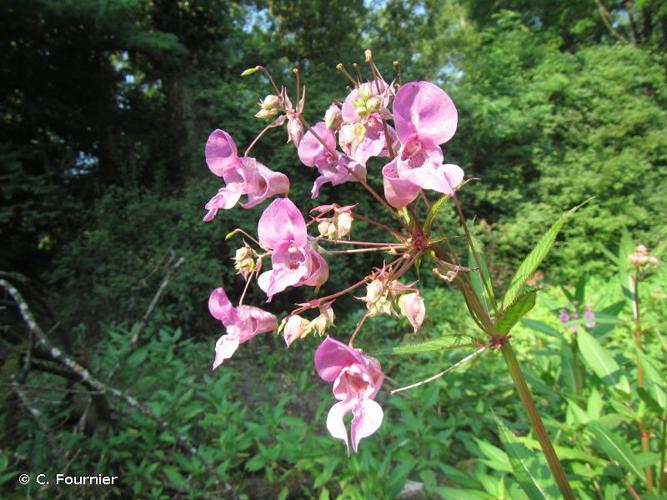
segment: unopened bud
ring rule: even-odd
[[[326,221],[321,221],[318,225],[318,230],[321,235],[326,238],[332,239],[336,239],[336,225],[329,220],[324,220]]]
[[[286,343],[288,347],[297,339],[307,336],[310,331],[310,322],[298,315],[290,316],[286,323],[283,334]]]
[[[377,280],[377,279],[370,282],[367,286],[366,301],[369,303],[375,303],[381,298],[384,293],[384,284],[381,280]]]
[[[416,333],[424,321],[425,315],[425,305],[423,299],[419,293],[415,292],[402,295],[398,302],[401,313],[407,318],[412,326],[415,333]]]
[[[236,250],[234,260],[234,266],[237,273],[242,275],[245,279],[255,270],[255,258],[256,254],[252,248],[247,245]]]
[[[305,132],[304,127],[301,121],[298,117],[290,117],[288,121],[287,127],[288,137],[288,142],[292,142],[296,147],[298,147],[303,137]]]
[[[260,110],[255,116],[262,119],[268,119],[276,115],[282,109],[282,105],[280,97],[271,94],[266,96],[263,100],[258,103]]]
[[[337,231],[337,235],[339,239],[347,236],[350,232],[353,219],[352,214],[348,211],[343,211],[338,214],[336,227]]]
[[[326,127],[333,130],[338,129],[342,122],[342,116],[340,108],[336,104],[331,104],[327,110],[325,114],[325,119]]]
[[[334,322],[335,316],[332,308],[329,306],[321,309],[320,315],[313,320],[310,325],[321,337]]]

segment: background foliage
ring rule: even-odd
[[[270,91],[264,78],[239,78],[243,68],[267,64],[276,79],[292,87],[291,67],[300,67],[310,92],[306,118],[315,122],[331,100],[345,96],[345,79],[333,69],[337,62],[361,63],[362,48],[371,47],[384,74],[393,75],[393,61],[399,59],[404,80],[435,79],[453,96],[459,110],[459,130],[445,154],[477,180],[460,193],[466,214],[477,218],[476,233],[483,242],[496,284],[501,286],[551,222],[566,209],[594,197],[566,227],[541,271],[548,296],[529,316],[560,331],[559,337],[522,326],[515,336],[552,434],[557,432],[569,454],[568,469],[584,497],[609,498],[626,491],[627,478],[598,445],[599,434],[579,432],[593,419],[620,412],[599,375],[573,400],[562,369],[564,335],[553,312],[568,302],[558,285],[575,285],[581,275],[590,275],[586,298],[599,311],[624,299],[605,249],[617,252],[624,230],[631,240],[659,249],[667,231],[667,91],[664,50],[667,43],[667,8],[662,1],[569,2],[387,0],[383,2],[326,1],[6,0],[0,6],[0,269],[18,286],[52,339],[102,376],[117,371],[113,381],[192,439],[235,493],[252,497],[382,498],[399,494],[408,480],[421,483],[426,495],[462,498],[517,498],[522,494],[502,446],[495,414],[526,441],[527,428],[517,421],[517,402],[498,356],[492,353],[444,379],[401,397],[384,395],[388,418],[378,437],[364,442],[360,455],[347,459],[339,443],[327,437],[322,423],[331,396],[314,375],[311,357],[317,338],[286,351],[280,338],[262,338],[215,374],[206,372],[219,326],[207,315],[206,297],[220,282],[238,295],[243,287],[228,265],[238,240],[225,241],[225,235],[237,225],[252,232],[261,209],[229,212],[212,224],[201,223],[202,206],[219,186],[203,162],[203,144],[212,128],[231,130],[240,147],[248,144],[261,125],[253,116],[256,101]],[[177,496],[232,495],[152,421],[119,405],[100,409],[70,381],[48,370],[31,372],[26,385],[51,388],[50,395],[33,388],[29,393],[58,443],[45,449],[43,429],[28,416],[8,387],[29,341],[11,300],[3,301],[0,355],[3,389],[0,479],[7,494],[49,495],[42,489],[17,488],[16,475],[24,471],[91,473],[115,472],[123,481],[106,495]],[[312,172],[300,165],[284,134],[274,131],[254,149],[258,158],[291,177],[293,198],[308,208]],[[430,317],[425,337],[472,330],[458,296],[428,280],[422,282]],[[425,378],[463,356],[457,351],[404,358],[380,357],[392,385]],[[370,352],[386,350],[407,335],[408,325],[376,317],[360,337]],[[174,258],[185,258],[151,317],[132,356],[125,356],[127,343]],[[648,332],[665,332],[665,274],[650,276],[646,302]],[[633,366],[627,350],[629,304],[612,330],[596,336],[623,368]],[[329,290],[340,289],[374,261],[358,256],[333,260]],[[356,185],[340,190],[325,189],[318,202],[358,203],[361,213],[378,211]],[[345,338],[358,320],[358,304],[341,301],[335,334]],[[629,423],[611,416],[602,422],[633,444],[636,437]],[[645,349],[660,374],[665,349],[655,338]],[[270,309],[282,314],[303,290],[276,298]],[[357,240],[381,236],[360,225],[354,229]],[[379,167],[369,172],[370,183],[380,186]]]

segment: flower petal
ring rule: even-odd
[[[397,169],[397,159],[391,160],[391,162],[384,166],[382,171],[383,179],[384,193],[388,203],[395,208],[403,208],[412,202],[418,195],[421,189],[409,180],[400,178]]]
[[[237,148],[233,139],[228,133],[220,129],[216,129],[209,135],[205,149],[205,155],[207,164],[212,173],[221,177],[226,169],[236,164],[238,160]]]
[[[278,194],[285,194],[289,191],[290,185],[289,179],[286,175],[279,172],[275,172],[259,162],[252,158],[243,158],[242,161],[246,162],[251,160],[254,164],[257,174],[251,189],[247,193],[248,201],[240,205],[244,208],[251,208],[261,203],[268,198]]]
[[[298,155],[301,161],[307,166],[311,167],[324,161],[328,161],[332,151],[336,149],[336,140],[333,131],[326,127],[326,123],[322,121],[315,124],[312,128],[316,135],[326,144],[326,148],[311,131],[307,131],[298,146]]]
[[[240,344],[239,340],[239,336],[235,334],[227,334],[220,337],[216,343],[215,350],[215,358],[211,369],[214,370],[226,359],[230,359]]]
[[[238,317],[236,310],[229,300],[223,288],[216,288],[211,293],[209,297],[208,305],[210,313],[213,317],[223,322],[224,325],[227,326],[237,321]]]
[[[307,242],[307,230],[304,218],[299,210],[289,198],[278,198],[271,203],[263,212],[258,224],[258,236],[260,244],[263,248],[272,249],[276,248],[282,243],[291,241],[303,247]]]
[[[458,115],[455,105],[447,93],[432,83],[422,81],[408,83],[402,86],[397,93],[394,101],[393,110],[396,129],[401,142],[411,135],[416,133],[421,137],[429,138],[438,145],[450,140],[457,128]]]
[[[316,351],[314,359],[316,370],[321,378],[327,382],[333,382],[344,368],[354,363],[358,363],[363,364],[363,356],[355,349],[328,336],[320,345]]]
[[[383,419],[383,411],[381,406],[375,401],[371,399],[365,398],[361,402],[354,410],[354,415],[351,426],[351,437],[353,450],[357,453],[360,440],[371,435],[378,430],[382,423]]]
[[[341,401],[332,406],[328,414],[326,423],[327,429],[332,436],[332,437],[343,440],[349,453],[349,444],[347,431],[344,420],[344,416],[352,410],[352,407],[349,402]]]

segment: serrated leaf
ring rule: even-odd
[[[548,467],[542,454],[534,453],[513,434],[500,419],[494,415],[499,431],[501,441],[509,458],[514,475],[522,489],[530,499],[546,499],[559,498],[559,492]]]
[[[504,297],[502,303],[505,305],[513,303],[521,292],[526,282],[537,269],[546,256],[553,245],[560,230],[565,223],[578,207],[575,208],[561,215],[558,220],[554,223],[541,239],[535,247],[523,261],[516,272]]]
[[[503,334],[507,334],[517,322],[531,310],[535,305],[537,290],[531,290],[517,299],[507,310],[502,312],[500,318],[496,322],[495,326],[498,331]]]
[[[590,422],[587,426],[595,437],[594,444],[611,458],[620,464],[624,469],[640,478],[642,477],[642,472],[635,456],[627,444],[625,440],[597,422]]]
[[[400,355],[432,352],[437,351],[457,349],[458,348],[474,346],[475,344],[468,342],[461,342],[461,338],[466,338],[468,337],[450,336],[445,336],[433,340],[422,342],[411,343],[398,346],[392,348],[390,353]]]
[[[178,469],[172,466],[164,466],[163,470],[169,481],[174,485],[178,487],[187,487],[188,483],[186,479],[182,476]]]

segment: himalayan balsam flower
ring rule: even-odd
[[[350,434],[353,450],[357,453],[360,440],[371,435],[379,429],[383,419],[383,409],[374,399],[382,384],[384,377],[379,362],[374,358],[364,355],[359,351],[327,336],[315,353],[315,366],[319,376],[326,382],[333,382],[333,393],[338,402],[329,411],[326,424],[328,430],[333,437],[343,440],[349,452],[348,432],[344,420],[345,415],[349,413],[353,415]]]
[[[218,129],[211,133],[207,141],[205,152],[207,164],[212,173],[224,179],[226,185],[204,206],[209,211],[204,217],[204,221],[208,222],[214,219],[220,209],[229,209],[234,207],[243,195],[247,195],[247,202],[240,205],[244,208],[251,208],[261,203],[269,197],[289,192],[289,181],[286,175],[271,170],[253,158],[238,156],[236,144],[230,135],[225,131]]]
[[[287,346],[289,347],[295,340],[305,337],[309,332],[310,321],[298,315],[292,315],[287,321],[283,332],[283,336]]]
[[[303,216],[295,205],[287,198],[280,198],[275,200],[265,209],[258,223],[258,234],[260,246],[271,251],[272,269],[261,274],[258,279],[258,283],[261,289],[266,292],[269,300],[276,294],[291,286],[297,287],[305,285],[317,287],[321,286],[328,278],[328,265],[308,240],[307,229]]]
[[[383,168],[385,195],[389,203],[396,208],[401,208],[412,202],[422,189],[429,189],[452,196],[455,189],[463,180],[463,170],[452,164],[443,164],[444,155],[439,145],[449,140],[455,134],[457,123],[457,110],[449,97],[442,89],[428,82],[410,82],[401,87],[397,93],[393,104],[394,120],[400,145],[397,157]]]
[[[585,323],[585,326],[590,329],[595,328],[597,324],[595,321],[596,316],[593,310],[588,309],[584,312],[583,317],[589,321]]]
[[[210,294],[208,305],[210,313],[213,317],[221,321],[225,327],[227,333],[219,338],[215,347],[215,357],[212,368],[214,370],[226,359],[231,358],[239,345],[250,340],[258,334],[274,331],[277,327],[277,320],[274,315],[254,306],[241,305],[237,307],[233,306],[222,288],[217,288]]]

